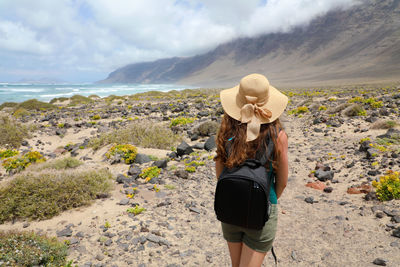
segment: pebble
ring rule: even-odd
[[[373,264],[381,266],[386,266],[387,260],[385,259],[380,258],[376,258],[373,262]]]
[[[314,201],[314,197],[310,196],[312,197],[307,197],[303,200],[306,202],[310,204],[312,204],[316,201]]]

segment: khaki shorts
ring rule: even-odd
[[[271,204],[271,213],[269,218],[262,230],[255,230],[228,224],[221,222],[223,235],[224,239],[229,242],[242,242],[246,244],[250,248],[256,251],[264,253],[269,251],[272,247],[273,242],[275,237],[277,226],[278,215],[278,211],[277,204]]]

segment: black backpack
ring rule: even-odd
[[[271,164],[273,163],[269,160],[269,171],[265,166],[269,159],[272,160],[274,144],[271,138],[269,138],[267,152],[266,154],[263,146],[261,151],[257,151],[255,159],[248,159],[239,166],[231,169],[224,168],[218,180],[215,193],[214,208],[218,220],[222,222],[256,230],[262,229],[269,218],[271,208],[271,204],[269,199],[270,189],[275,174]],[[230,143],[228,143],[227,152],[229,156]],[[261,154],[261,158],[258,156]]]

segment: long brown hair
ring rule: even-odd
[[[282,126],[278,118],[271,123],[261,125],[259,136],[254,140],[246,143],[246,138],[247,124],[236,120],[224,113],[222,121],[217,136],[217,154],[214,160],[221,160],[225,167],[232,168],[241,164],[248,158],[255,158],[257,151],[263,146],[267,148],[266,136],[268,135],[272,138],[274,145],[273,167],[276,171],[277,166],[277,162],[280,152],[277,148],[277,135]],[[226,151],[226,142],[231,142],[229,158]],[[231,141],[227,140],[231,139]]]

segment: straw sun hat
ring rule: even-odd
[[[251,74],[241,79],[240,84],[232,88],[221,91],[220,95],[222,107],[227,114],[233,118],[243,123],[247,123],[247,141],[255,140],[258,136],[260,131],[260,125],[263,124],[273,122],[282,114],[286,107],[289,99],[270,84],[266,77],[260,74]]]

